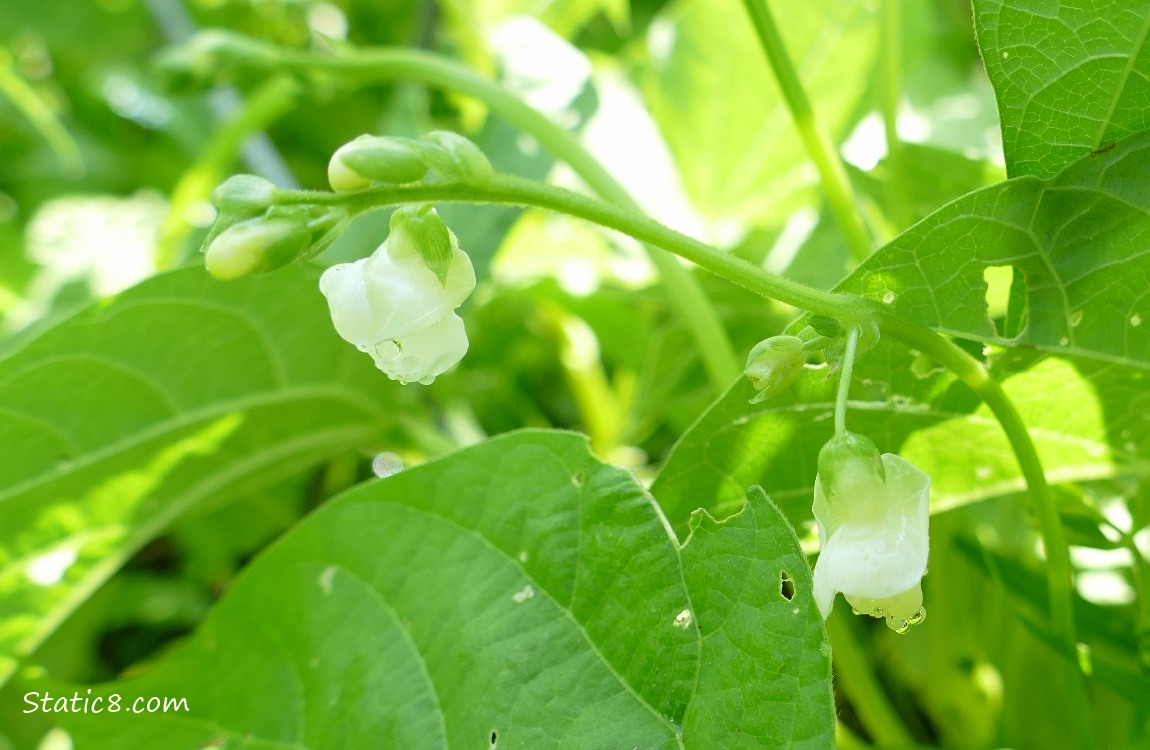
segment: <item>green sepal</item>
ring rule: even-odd
[[[449,270],[454,256],[455,246],[452,236],[446,225],[429,204],[421,207],[401,207],[394,212],[390,220],[391,242],[397,244],[407,241],[425,264],[445,287]]]
[[[483,180],[494,174],[494,168],[483,152],[471,141],[465,137],[449,131],[433,131],[424,136],[423,159],[430,168],[447,180]]]
[[[886,479],[885,468],[876,445],[866,436],[848,431],[831,438],[820,451],[818,458],[818,479],[827,498],[835,498],[839,493],[840,488],[849,488],[858,486],[862,478],[868,476],[885,483]]]

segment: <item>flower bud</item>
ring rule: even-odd
[[[744,371],[758,394],[749,402],[753,404],[758,403],[785,390],[796,380],[801,373],[806,360],[803,340],[794,336],[775,336],[762,341],[752,348],[747,360]]]
[[[494,173],[494,168],[483,152],[470,139],[450,131],[434,131],[425,135],[423,140],[434,146],[423,153],[428,166],[445,178],[451,180],[480,180],[488,177]]]
[[[230,214],[244,218],[258,216],[271,206],[275,198],[276,188],[272,182],[261,177],[253,175],[242,174],[230,177],[211,193],[211,203],[223,214]]]
[[[334,153],[329,163],[328,176],[332,189],[337,192],[348,192],[368,188],[373,182],[392,183],[406,183],[422,179],[428,170],[419,149],[402,139],[383,137],[365,134],[342,146]]]
[[[268,270],[284,265],[306,249],[311,242],[311,235],[305,223],[288,218],[258,218],[229,226],[212,239],[206,249],[205,264],[209,273],[219,280],[232,280],[256,271]]]

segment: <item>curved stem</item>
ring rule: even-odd
[[[640,207],[621,184],[567,131],[499,85],[452,61],[430,53],[400,48],[358,50],[335,56],[327,56],[277,47],[236,35],[218,36],[211,55],[239,64],[302,74],[329,71],[364,82],[399,80],[417,81],[478,99],[509,123],[534,137],[544,149],[567,164],[603,199],[635,212],[640,212]],[[739,376],[742,368],[728,335],[698,283],[674,257],[658,247],[648,247],[647,252],[683,322],[693,337],[715,392],[722,392]]]
[[[859,330],[858,326],[853,326],[848,335],[840,375],[840,381],[836,399],[835,414],[835,437],[846,435],[846,407],[859,335]]]
[[[1014,452],[1036,506],[1040,530],[1047,555],[1047,576],[1054,633],[1073,654],[1077,640],[1071,607],[1072,569],[1057,509],[1038,456],[1023,421],[1005,392],[976,359],[931,329],[904,318],[877,301],[817,289],[776,276],[762,268],[679,233],[655,221],[610,204],[549,185],[499,173],[482,181],[394,185],[348,194],[284,190],[280,197],[283,203],[342,205],[356,213],[408,202],[460,202],[523,205],[539,207],[579,217],[664,248],[704,268],[761,295],[838,320],[850,328],[867,321],[877,322],[882,332],[937,360],[982,398],[996,416]]]
[[[845,169],[839,155],[817,119],[776,25],[766,0],[744,0],[744,4],[809,156],[817,168],[828,204],[845,238],[853,256],[860,262],[873,252],[873,241],[862,217]]]
[[[910,223],[911,212],[906,186],[906,169],[904,148],[897,132],[897,119],[901,80],[901,45],[900,0],[882,0],[882,47],[880,55],[880,100],[887,150],[887,162],[888,168],[885,183],[888,198],[890,202],[890,214],[898,231],[905,229]]]

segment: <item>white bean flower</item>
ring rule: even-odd
[[[427,384],[461,360],[469,347],[463,322],[454,312],[475,287],[475,275],[469,257],[459,248],[455,236],[450,234],[450,258],[442,279],[433,272],[417,248],[411,235],[401,223],[394,226],[387,240],[368,258],[331,267],[320,278],[320,289],[327,299],[335,328],[341,337],[370,354],[378,367],[394,380]]]
[[[920,581],[927,569],[930,477],[903,458],[889,453],[880,455],[871,440],[849,432],[831,439],[820,453],[812,506],[822,546],[814,571],[814,597],[824,618],[831,613],[835,594],[841,591],[856,613],[885,618],[889,628],[901,632],[925,618]]]

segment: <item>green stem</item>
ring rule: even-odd
[[[183,174],[173,190],[169,208],[161,223],[158,233],[156,256],[157,268],[163,270],[175,267],[182,258],[183,242],[191,227],[186,218],[189,210],[195,203],[206,200],[234,163],[245,141],[250,135],[263,129],[289,111],[294,105],[300,89],[299,84],[292,78],[281,76],[271,79],[254,92],[236,117],[217,130],[191,166]]]
[[[4,96],[21,112],[46,141],[58,160],[65,176],[72,179],[84,175],[85,167],[80,147],[71,135],[36,91],[17,71],[10,54],[5,48],[0,47],[0,95]]]
[[[861,722],[876,744],[885,747],[909,747],[915,745],[914,740],[904,725],[898,713],[888,700],[884,689],[877,679],[865,652],[856,639],[852,623],[846,618],[832,614],[826,624],[832,645],[832,655],[835,666],[838,686],[854,708]]]
[[[852,326],[848,335],[840,373],[840,381],[836,399],[835,414],[835,436],[839,437],[846,434],[846,407],[860,330],[858,326]]]
[[[906,176],[905,153],[897,129],[898,106],[901,87],[901,45],[900,0],[882,0],[882,30],[880,90],[880,99],[887,150],[887,165],[886,186],[891,216],[899,232],[910,225],[911,213],[906,187]]]
[[[338,72],[342,76],[365,82],[400,80],[417,81],[478,99],[509,123],[534,137],[544,149],[567,164],[603,199],[634,212],[641,212],[640,207],[621,184],[567,131],[494,82],[452,61],[430,53],[403,48],[358,50],[335,56],[326,56],[277,47],[236,35],[220,36],[211,54],[241,64],[306,75],[318,71]],[[742,367],[727,333],[696,279],[671,255],[658,247],[648,247],[647,252],[684,324],[692,335],[714,390],[721,393],[740,375]]]
[[[668,250],[701,267],[761,295],[819,314],[835,318],[848,328],[875,321],[882,332],[927,355],[945,367],[981,397],[998,419],[1017,459],[1038,511],[1039,528],[1047,554],[1047,574],[1054,633],[1071,654],[1078,643],[1070,604],[1073,584],[1068,550],[1055,503],[1038,456],[1028,432],[1012,402],[984,366],[952,342],[927,327],[904,318],[877,301],[821,290],[779,277],[762,268],[675,231],[655,221],[610,204],[549,185],[506,175],[498,174],[478,182],[426,183],[381,187],[357,193],[343,194],[287,190],[280,196],[283,203],[345,205],[353,214],[402,203],[421,202],[460,202],[534,206],[582,218]]]
[[[766,0],[744,0],[744,4],[808,154],[819,172],[823,189],[830,208],[843,233],[853,256],[860,262],[870,255],[873,249],[873,241],[863,219],[843,164],[836,150],[817,119],[779,32]]]

